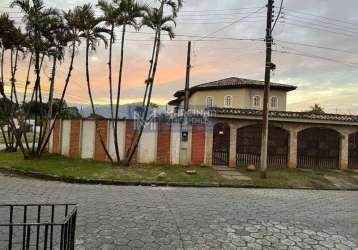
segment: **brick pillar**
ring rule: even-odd
[[[158,124],[157,145],[157,162],[160,164],[170,164],[170,156],[171,148],[170,150],[171,142],[171,124],[166,122],[159,122]]]
[[[297,168],[297,138],[298,134],[297,130],[290,130],[289,133],[289,144],[288,161],[288,167],[291,168]]]
[[[107,160],[107,156],[103,147],[100,140],[100,137],[96,131],[95,138],[95,146],[94,159],[97,161],[105,161]],[[106,120],[100,120],[102,121],[97,121],[96,124],[97,129],[102,137],[102,138],[106,147],[107,144],[107,137],[108,125],[108,121]]]
[[[206,127],[205,138],[205,164],[209,166],[212,166],[212,159],[213,141],[213,127],[211,124]]]
[[[79,119],[74,119],[76,120],[71,120],[71,125],[70,144],[70,149],[69,156],[72,158],[80,158],[81,152],[80,148],[81,134],[81,120]]]
[[[128,156],[131,145],[132,142],[135,136],[135,125],[134,121],[127,120],[126,122],[125,137],[125,157],[127,157]],[[134,154],[132,159],[131,164],[136,164],[137,162],[137,161],[138,147]]]
[[[231,125],[230,128],[230,134],[229,158],[229,167],[234,168],[237,166],[236,158],[237,146],[237,130],[236,126]]]
[[[199,165],[203,163],[204,163],[205,145],[205,132],[206,128],[204,124],[193,124],[192,127],[192,136],[191,155],[191,163],[195,165]]]
[[[60,119],[56,119],[55,122],[53,132],[53,133],[52,152],[56,154],[61,154],[61,121]]]
[[[340,156],[340,170],[347,170],[348,168],[349,149],[349,134],[344,134],[341,139]]]

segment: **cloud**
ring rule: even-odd
[[[275,44],[274,49],[308,56],[303,56],[274,52],[273,61],[278,66],[272,77],[272,81],[298,85],[298,90],[290,93],[288,101],[290,110],[305,110],[316,102],[331,110],[338,109],[342,111],[354,110],[357,106],[356,95],[358,83],[357,76],[358,67],[347,65],[353,63],[358,64],[358,27],[348,23],[358,24],[357,10],[358,2],[353,0],[340,1],[332,0],[318,0],[314,1],[285,1],[284,19],[280,19],[274,32]],[[265,8],[245,20],[220,31],[212,33],[231,23],[265,6],[265,0],[209,0],[203,1],[187,0],[179,16],[176,32],[179,35],[173,42],[164,37],[153,96],[159,103],[166,103],[175,91],[183,88],[185,79],[186,49],[186,38],[180,35],[190,35],[203,36],[210,34],[215,37],[258,38],[263,38],[265,34]],[[233,76],[238,76],[261,80],[264,76],[265,44],[262,42],[213,39],[193,42],[191,85]],[[131,29],[127,36],[125,51],[125,64],[122,91],[123,101],[139,100],[143,94],[151,52],[153,35],[150,30],[145,29],[138,33]],[[91,83],[96,101],[105,103],[108,99],[108,51],[101,46],[96,52],[91,54],[90,67]],[[75,62],[75,68],[68,92],[68,101],[86,103],[88,99],[84,68],[84,49],[82,45]],[[90,1],[82,0],[73,1],[65,0],[47,0],[46,3],[53,7],[68,8]],[[116,42],[113,53],[113,84],[117,86],[120,46]],[[57,78],[56,93],[61,92],[68,65],[68,59],[60,68]],[[283,42],[285,41],[352,51],[352,53],[346,53]],[[17,79],[24,82],[26,76],[26,60],[20,66]],[[48,88],[49,62],[43,73],[44,89]],[[5,79],[9,79],[8,72]],[[336,19],[345,21],[333,21]]]

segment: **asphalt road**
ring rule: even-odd
[[[249,189],[205,188],[168,188],[77,185],[0,175],[0,203],[47,202],[74,202],[79,204],[76,249],[358,249],[358,192],[293,190]],[[0,247],[4,249],[4,232]],[[1,221],[6,217],[3,211],[0,216]]]

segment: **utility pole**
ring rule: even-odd
[[[267,172],[268,150],[268,133],[269,125],[268,127],[269,119],[269,104],[270,86],[271,70],[275,68],[274,64],[271,62],[272,56],[272,41],[273,43],[272,34],[272,30],[273,8],[274,0],[268,0],[267,11],[267,15],[266,38],[265,40],[266,44],[266,53],[265,76],[264,98],[263,107],[263,116],[261,144],[261,178],[267,178]]]
[[[188,41],[187,61],[186,72],[185,92],[184,108],[184,112],[187,113],[189,109],[189,94],[190,96],[189,89],[190,80],[191,62],[191,41]]]
[[[180,150],[180,154],[179,158],[180,164],[187,165],[189,160],[188,140],[189,130],[189,122],[188,118],[190,90],[189,88],[190,82],[191,59],[191,41],[188,41],[187,59],[186,72],[185,92],[184,107],[183,117],[183,121],[181,124],[181,135]]]

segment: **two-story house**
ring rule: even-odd
[[[190,88],[189,109],[212,107],[223,108],[248,109],[262,110],[263,106],[264,86],[264,82],[260,81],[234,77],[216,81],[215,81],[194,86]],[[287,101],[287,93],[296,89],[296,86],[275,83],[271,83],[271,88],[269,106],[271,110],[280,111],[286,111]],[[180,90],[174,94],[175,100],[170,101],[169,104],[176,107],[183,107],[185,94],[184,90]]]

